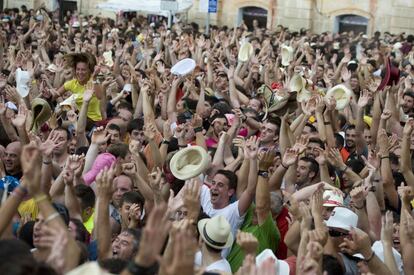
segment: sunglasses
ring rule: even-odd
[[[349,233],[348,232],[344,233],[346,232],[342,232],[334,230],[329,230],[329,236],[334,237],[344,237],[349,235]]]

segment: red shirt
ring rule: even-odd
[[[289,214],[288,209],[284,207],[281,212],[276,219],[276,223],[280,233],[280,240],[277,251],[276,252],[276,256],[277,258],[282,260],[287,258],[287,247],[285,243],[284,242],[284,238],[289,228],[289,224],[288,219]]]

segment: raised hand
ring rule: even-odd
[[[41,143],[39,148],[42,153],[44,157],[50,157],[54,150],[58,147],[62,145],[66,141],[60,140],[60,136],[58,132],[53,130],[51,131],[49,135],[45,142]]]
[[[183,201],[185,206],[188,210],[188,213],[187,218],[195,221],[197,219],[199,212],[201,202],[200,204],[201,185],[195,179],[191,179],[189,183],[188,181],[185,186]]]
[[[98,173],[95,180],[96,184],[96,193],[98,198],[100,198],[105,199],[109,201],[112,197],[113,194],[115,190],[114,186],[113,181],[115,174],[115,165],[113,164],[109,169],[106,167]]]
[[[162,177],[162,172],[160,168],[159,167],[155,167],[157,168],[153,170],[153,172],[148,175],[149,181],[149,185],[153,191],[154,192],[154,196],[156,201],[159,202],[162,200],[161,189],[162,191],[162,185],[161,181]]]
[[[306,149],[308,145],[309,141],[309,136],[302,135],[296,139],[296,142],[292,148],[294,150],[298,152],[298,154],[302,154]]]
[[[338,168],[345,164],[344,163],[340,154],[339,150],[336,148],[331,148],[328,153],[327,158],[328,156],[328,161],[334,166]]]
[[[273,164],[274,159],[276,154],[275,153],[275,152],[270,150],[259,154],[259,170],[262,171],[268,171],[269,169]]]
[[[141,207],[137,204],[133,203],[135,204],[132,204],[129,210],[128,216],[129,218],[129,227],[132,228],[136,227],[140,223],[142,212],[142,211]]]
[[[371,96],[370,92],[366,89],[365,88],[362,92],[362,94],[359,99],[357,105],[358,103],[358,107],[363,108],[368,104],[371,98]]]
[[[257,238],[251,233],[238,230],[236,240],[237,243],[245,253],[245,255],[256,255],[257,249],[259,244]]]
[[[104,128],[105,127],[99,127],[94,130],[92,135],[91,142],[92,144],[101,145],[106,144],[109,140],[111,136],[110,136]]]
[[[34,142],[32,142],[23,147],[21,155],[21,163],[25,184],[29,192],[33,197],[41,192],[40,180],[41,178],[41,167],[42,159],[40,151]]]
[[[360,209],[364,207],[364,203],[368,194],[369,191],[367,187],[363,186],[359,186],[351,190],[350,194],[353,204],[355,208]]]
[[[414,129],[414,120],[413,118],[409,118],[405,125],[403,129],[403,134],[407,136],[411,137],[411,135]]]
[[[405,205],[409,205],[410,203],[414,198],[414,192],[411,186],[405,186],[404,182],[402,182],[397,191],[402,201]]]
[[[254,159],[257,157],[258,151],[259,140],[256,136],[252,136],[246,142],[244,150],[245,154],[246,157],[250,159]]]
[[[122,172],[128,176],[132,178],[135,178],[137,175],[138,171],[135,163],[131,162],[133,163],[126,163],[122,164]]]
[[[155,206],[150,213],[146,224],[142,232],[142,236],[140,241],[138,253],[135,258],[135,262],[144,267],[150,267],[156,262],[160,255],[161,251],[163,247],[171,225],[166,214],[167,212],[167,208],[165,203]],[[182,257],[183,254],[177,254]],[[192,266],[194,261],[192,258]]]
[[[83,95],[83,101],[85,102],[89,102],[92,98],[94,94],[94,92],[93,88],[89,88],[91,89],[86,89]]]
[[[11,120],[12,123],[15,127],[20,128],[25,126],[26,121],[28,113],[28,111],[25,105],[26,104],[20,104],[18,110],[18,114],[13,118]]]
[[[298,158],[298,151],[292,148],[288,148],[285,152],[285,153],[282,158],[282,165],[286,168],[296,163],[296,162]]]
[[[69,170],[74,172],[74,176],[76,177],[80,177],[82,174],[83,169],[85,162],[85,158],[84,154],[80,155],[72,155],[68,157],[65,167],[65,170]]]
[[[154,140],[155,137],[157,132],[156,126],[153,124],[146,124],[148,125],[144,125],[144,134],[148,141]]]
[[[386,121],[390,119],[392,115],[392,114],[391,110],[385,108],[382,113],[381,115],[381,119]]]
[[[393,224],[393,215],[391,211],[387,211],[385,215],[385,216],[382,217],[381,238],[381,240],[382,242],[392,246],[393,244],[393,233],[394,229]]]
[[[350,233],[350,237],[345,238],[343,243],[340,244],[340,247],[341,251],[346,253],[349,255],[353,255],[357,253],[361,253],[365,258],[369,258],[370,257],[372,252],[371,247],[371,241],[367,233],[358,228],[351,228]]]
[[[171,120],[169,119],[165,121],[163,125],[163,138],[168,141],[170,141],[173,135],[171,128]]]
[[[346,68],[348,67],[344,66],[341,71],[341,75],[342,79],[344,82],[348,82],[351,78],[351,72]]]

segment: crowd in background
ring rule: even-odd
[[[376,32],[371,38],[362,33],[313,33],[305,28],[295,32],[281,25],[271,30],[260,28],[255,20],[251,30],[244,24],[233,28],[212,26],[207,36],[196,23],[175,22],[169,30],[164,22],[150,23],[143,17],[117,14],[116,19],[67,13],[63,19],[45,9],[29,10],[23,8],[0,11],[0,237],[0,274],[280,274],[393,274],[414,274],[414,189],[413,158],[414,142],[414,35]]]

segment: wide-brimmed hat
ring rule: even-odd
[[[210,158],[207,152],[203,147],[199,146],[193,146],[186,148],[179,151],[173,156],[170,162],[170,167],[171,171],[175,177],[182,180],[186,180],[197,176],[201,174],[209,167],[210,163]]]
[[[348,231],[353,227],[357,227],[358,219],[358,217],[354,212],[347,208],[343,207],[335,207],[332,212],[331,215],[326,223],[326,225],[330,228],[336,228],[343,229]]]
[[[74,94],[73,94],[67,98],[63,101],[58,104],[63,108],[69,107],[67,108],[71,109],[73,107],[77,108],[76,102],[77,96]]]
[[[343,196],[338,192],[336,192],[332,190],[325,190],[323,194],[323,206],[328,207],[332,207],[343,206]]]
[[[229,223],[226,218],[221,215],[217,215],[212,218],[203,219],[198,222],[198,227],[199,233],[201,237],[210,247],[218,249],[223,249],[232,246],[233,242],[233,236],[231,231],[231,227]]]
[[[350,101],[353,96],[353,93],[351,89],[342,84],[340,84],[335,86],[328,90],[326,94],[326,98],[330,98],[331,97],[335,98],[336,102],[336,109],[338,110],[342,110],[348,105]]]
[[[17,69],[16,70],[16,89],[20,96],[25,97],[29,94],[30,89],[29,85],[31,78],[30,73],[26,71],[24,71],[19,68]]]
[[[56,73],[58,69],[58,67],[54,64],[49,64],[47,68],[48,71],[54,73]]]
[[[39,98],[36,98],[32,100],[31,105],[31,110],[33,115],[33,119],[31,124],[30,129],[35,132],[47,121],[48,121],[52,114],[52,111],[50,106],[48,102],[43,99]]]
[[[281,60],[281,62],[283,66],[288,66],[293,59],[293,48],[289,46],[283,45],[281,49],[282,62]]]
[[[277,257],[276,257],[271,249],[264,249],[260,254],[256,256],[256,266],[261,266],[261,264],[269,258],[271,258],[275,260],[275,264],[277,268],[277,270],[276,274],[289,274],[290,270],[288,263],[282,260],[277,259]]]
[[[238,56],[238,60],[241,62],[247,62],[252,54],[254,50],[252,45],[250,43],[246,42],[243,44],[242,44],[239,50]]]
[[[305,79],[304,77],[299,74],[295,74],[291,79],[289,83],[289,87],[291,92],[297,92],[297,101],[300,102],[306,101],[310,99],[312,95],[312,93],[307,88],[313,84],[310,80]]]
[[[173,75],[184,76],[191,73],[195,68],[196,67],[196,63],[193,59],[189,58],[186,58],[178,62],[171,68],[171,72]]]
[[[388,57],[385,64],[385,69],[381,72],[382,80],[379,86],[378,87],[377,91],[379,91],[383,90],[386,86],[390,86],[394,84],[398,84],[400,76],[400,70],[396,67],[392,65],[390,60]]]

